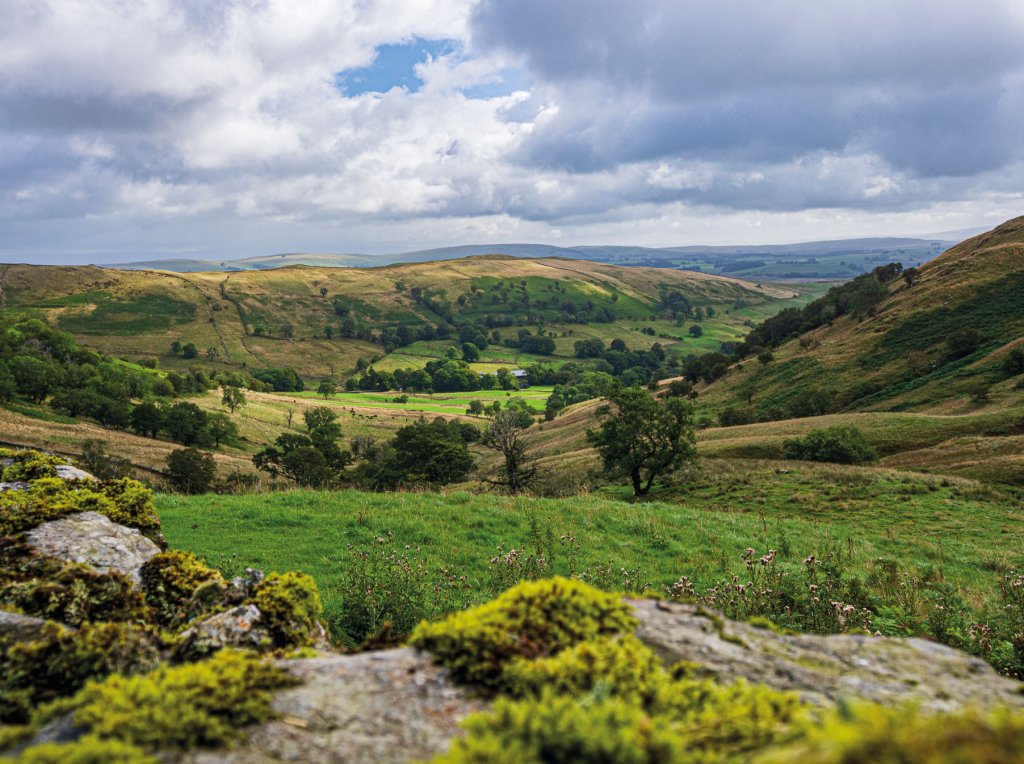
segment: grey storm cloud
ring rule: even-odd
[[[1020,131],[1024,35],[1020,11],[1007,2],[897,2],[873,0],[858,3],[740,0],[719,2],[583,0],[499,2],[483,0],[471,19],[475,45],[485,49],[501,49],[520,56],[540,85],[535,96],[557,100],[560,113],[521,148],[522,159],[583,172],[663,157],[775,162],[818,150],[876,152],[895,168],[925,177],[969,175],[991,170],[1021,158],[1024,131]]]

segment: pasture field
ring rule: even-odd
[[[412,548],[431,570],[443,564],[464,567],[475,596],[483,599],[493,594],[491,576],[499,546],[531,554],[541,549],[553,563],[546,571],[565,575],[610,568],[621,586],[621,569],[632,571],[656,591],[686,575],[701,588],[711,586],[730,570],[742,571],[741,551],[779,549],[784,568],[798,579],[804,557],[840,555],[850,572],[869,582],[879,575],[881,560],[894,561],[901,573],[944,587],[980,610],[998,605],[997,576],[1024,562],[1022,497],[963,480],[948,480],[875,468],[717,460],[708,463],[675,493],[663,492],[667,500],[633,505],[595,494],[564,499],[512,498],[467,492],[370,494],[351,491],[333,492],[297,491],[255,495],[157,496],[157,506],[170,546],[192,551],[216,564],[237,554],[234,565],[276,570],[300,569],[315,577],[329,614],[338,606],[340,579],[349,564],[348,545],[360,546],[391,533],[396,549]]]

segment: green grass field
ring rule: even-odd
[[[207,557],[213,564],[237,554],[236,565],[275,570],[300,569],[315,577],[329,611],[337,605],[339,578],[345,574],[348,544],[359,546],[391,533],[397,547],[420,548],[429,569],[443,564],[464,567],[479,597],[490,595],[490,568],[499,548],[533,551],[538,536],[555,574],[581,573],[602,564],[636,571],[657,590],[686,575],[700,587],[709,587],[729,570],[741,571],[741,551],[781,549],[786,570],[799,577],[804,556],[843,555],[852,573],[870,582],[880,559],[897,561],[899,569],[921,580],[941,583],[978,608],[993,607],[997,599],[996,575],[1024,563],[1022,498],[967,481],[950,481],[877,469],[798,464],[714,462],[685,485],[664,490],[667,501],[633,504],[601,496],[583,496],[561,500],[474,495],[468,492],[382,494],[299,491],[259,495],[186,497],[160,494],[156,503],[169,544]],[[577,540],[575,557],[561,541],[563,535]]]

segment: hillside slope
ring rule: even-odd
[[[173,340],[197,346],[203,362],[217,366],[292,367],[308,378],[331,376],[341,378],[354,371],[357,359],[386,355],[380,332],[402,326],[414,328],[495,317],[502,337],[515,335],[520,325],[543,319],[557,340],[554,357],[530,357],[496,343],[480,358],[484,369],[536,360],[568,361],[577,339],[626,337],[631,348],[646,349],[669,336],[681,355],[717,350],[722,341],[735,341],[746,331],[742,322],[774,314],[780,305],[802,304],[822,291],[818,286],[758,284],[696,273],[613,266],[578,260],[484,256],[451,261],[391,265],[377,268],[321,268],[298,266],[259,271],[179,274],[155,271],[118,271],[93,267],[5,266],[0,276],[6,311],[44,319],[54,327],[72,333],[78,342],[115,356],[158,356],[164,369],[189,364],[168,351]],[[705,324],[704,337],[695,340],[669,320],[645,326],[663,337],[640,333],[637,321],[657,319],[662,295],[679,290],[696,306],[715,306],[720,315]],[[420,367],[453,342],[417,342],[397,348],[396,358],[385,360],[385,368],[399,366]],[[590,304],[594,312],[606,309],[615,315],[614,323],[573,323],[565,307]],[[292,326],[291,338],[281,328]]]
[[[732,367],[729,376],[702,388],[702,400],[712,411],[728,405],[746,406],[746,390],[754,388],[753,405],[760,414],[782,406],[808,388],[820,387],[834,394],[833,411],[912,411],[936,414],[969,413],[986,404],[970,395],[980,384],[991,385],[988,398],[997,403],[1014,406],[1021,401],[1021,391],[1015,391],[1016,378],[1004,376],[998,368],[1011,352],[1024,347],[1024,217],[1006,222],[989,233],[973,237],[920,267],[912,286],[897,278],[888,284],[888,294],[871,312],[844,316],[801,335],[800,342],[788,337],[771,350],[776,360],[763,367],[754,358]],[[955,331],[977,329],[977,342],[954,353],[946,344]]]

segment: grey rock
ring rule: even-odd
[[[487,709],[488,704],[465,688],[455,686],[448,680],[446,670],[433,664],[430,656],[407,648],[345,656],[284,661],[280,664],[305,684],[275,693],[273,708],[280,718],[247,730],[245,743],[229,750],[164,754],[160,758],[174,764],[267,764],[284,761],[324,764],[397,764],[427,760],[448,749],[451,740],[460,733],[459,723],[469,714]]]
[[[97,481],[96,477],[85,471],[70,465],[59,465],[55,467],[59,477],[65,480],[88,480]]]
[[[30,486],[29,482],[16,481],[14,482],[0,482],[0,493],[7,491],[19,491],[28,490]]]
[[[45,523],[26,533],[26,543],[42,554],[53,556],[69,562],[84,563],[97,572],[104,573],[115,570],[130,576],[134,581],[139,582],[139,568],[160,551],[157,545],[134,529],[115,524],[106,517],[94,512],[83,512],[63,519]]]
[[[268,631],[258,626],[261,613],[255,605],[250,604],[236,607],[196,622],[181,634],[181,642],[177,651],[210,653],[225,647],[244,647],[254,648],[271,639]]]
[[[928,712],[952,711],[971,706],[986,708],[999,705],[1024,707],[1023,685],[999,676],[986,662],[939,644],[920,639],[903,639],[849,635],[818,636],[812,635],[786,636],[745,624],[698,612],[698,606],[651,600],[629,600],[641,624],[635,635],[652,649],[669,665],[685,661],[699,665],[699,671],[727,684],[740,679],[799,694],[805,700],[820,705],[832,705],[841,697],[861,699],[889,705],[912,701]]]
[[[0,610],[0,639],[11,639],[15,641],[30,641],[38,638],[41,634],[42,630],[46,623],[44,619],[9,612]]]

